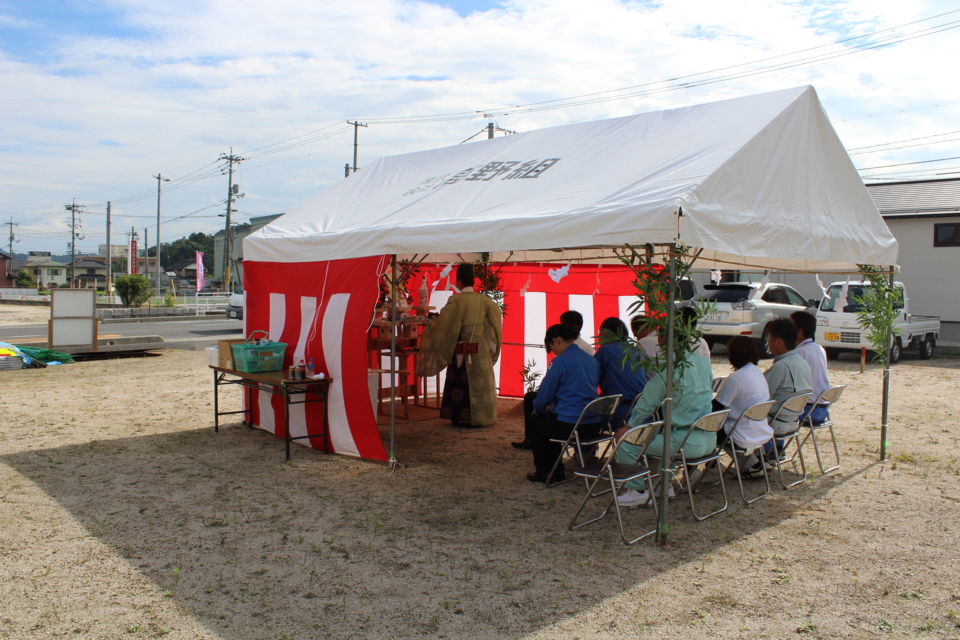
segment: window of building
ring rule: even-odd
[[[944,223],[934,225],[934,247],[960,246],[960,223]]]
[[[53,276],[57,276],[61,275],[61,270],[59,269],[48,269],[48,275]]]

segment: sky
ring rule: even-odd
[[[158,176],[162,176],[161,241],[222,229],[228,185],[221,156],[235,154],[234,179],[244,197],[236,202],[234,222],[287,211],[344,178],[344,165],[353,161],[354,122],[358,122],[358,167],[382,157],[482,140],[488,122],[496,122],[497,135],[678,107],[809,84],[814,86],[837,132],[866,182],[960,177],[960,1],[739,0],[458,0],[454,1],[380,0],[346,3],[323,0],[169,0],[149,3],[136,0],[0,0],[0,225],[0,247],[7,251],[11,221],[16,240],[12,250],[66,253],[71,234],[65,204],[81,204],[77,252],[94,254],[105,241],[106,203],[111,201],[113,244],[122,244],[132,228],[155,244]]]

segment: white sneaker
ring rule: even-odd
[[[629,490],[617,497],[618,504],[623,507],[633,507],[642,505],[648,503],[650,499],[649,491],[643,491]]]

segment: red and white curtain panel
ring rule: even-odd
[[[357,259],[307,263],[284,263],[244,262],[246,299],[244,317],[245,336],[254,330],[266,330],[271,340],[287,343],[284,369],[301,359],[313,358],[316,370],[332,377],[327,405],[332,451],[341,454],[379,460],[387,458],[369,396],[367,377],[367,338],[379,292],[379,276],[389,264],[389,258],[374,257]],[[283,438],[283,398],[261,391],[251,394],[253,424]],[[290,430],[293,437],[323,433],[322,403],[310,403],[290,406]],[[298,441],[322,448],[322,438]]]
[[[245,335],[254,330],[266,330],[272,340],[288,343],[284,366],[312,357],[317,369],[333,377],[328,404],[331,445],[335,453],[385,461],[386,454],[369,396],[367,338],[379,292],[379,277],[389,269],[389,256],[310,263],[279,263],[245,262]],[[582,265],[517,263],[503,266],[500,285],[505,294],[506,312],[503,325],[503,349],[496,371],[500,396],[521,397],[524,392],[522,368],[531,361],[535,371],[545,372],[549,358],[542,344],[547,326],[559,322],[559,315],[570,308],[584,315],[583,337],[588,341],[598,333],[601,322],[612,315],[629,324],[629,307],[635,300],[632,272],[622,265]],[[407,285],[418,305],[421,280],[426,280],[430,302],[439,311],[453,292],[447,286],[454,281],[455,269],[442,276],[445,265],[424,265]],[[264,391],[252,394],[253,424],[283,438],[283,400]],[[290,429],[293,436],[323,433],[320,403],[291,406]],[[321,439],[299,441],[321,447]]]

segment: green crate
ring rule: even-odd
[[[253,338],[254,334],[260,333],[267,334],[261,330],[250,333],[246,343],[231,345],[234,362],[234,366],[237,371],[251,373],[277,371],[282,370],[286,343],[268,341],[263,344],[258,344]]]

